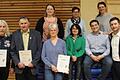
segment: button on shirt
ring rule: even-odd
[[[29,30],[26,32],[20,31],[22,32],[22,36],[23,40],[24,50],[28,50],[28,46],[29,38],[29,34],[30,30]]]
[[[120,61],[119,51],[119,47],[120,37],[120,31],[115,35],[113,35],[111,43],[112,47],[112,57],[114,61]]]
[[[102,56],[106,56],[109,55],[110,51],[110,44],[109,40],[108,35],[98,34],[96,35],[92,33],[88,35],[87,34],[86,41],[86,53],[89,55],[95,53],[103,53]]]

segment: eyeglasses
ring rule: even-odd
[[[73,11],[73,13],[80,13],[77,11]]]

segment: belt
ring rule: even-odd
[[[100,53],[96,52],[98,53],[92,53],[97,56],[99,55],[102,55],[104,53]]]

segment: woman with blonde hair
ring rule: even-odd
[[[11,38],[8,25],[6,21],[4,20],[0,20],[0,52],[4,50],[7,51],[6,64],[5,66],[0,66],[0,80],[7,80],[7,79],[9,75],[9,69],[11,73],[12,71],[13,73],[13,68],[10,68],[10,62],[11,58],[10,54],[10,50]],[[1,59],[0,62],[1,64]],[[12,64],[12,66],[13,66],[13,65]]]
[[[57,24],[50,24],[48,28],[50,37],[50,39],[46,40],[43,45],[42,52],[42,59],[45,64],[45,80],[62,80],[63,78],[63,73],[58,72],[57,67],[58,54],[59,56],[60,54],[65,55],[66,53],[66,48],[65,41],[59,38],[58,37],[57,35],[59,31],[58,26]]]
[[[6,28],[3,30],[2,29],[0,30],[0,34],[1,34],[1,30],[2,30],[2,34],[3,32],[5,36],[10,36],[9,28],[7,22],[4,20],[0,20],[0,25],[2,28],[2,26]]]

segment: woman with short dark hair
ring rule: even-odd
[[[76,68],[75,72],[76,76],[75,74],[75,80],[80,80],[81,76],[80,78],[81,70],[81,69],[83,58],[83,56],[85,52],[85,39],[82,35],[80,26],[77,24],[73,24],[70,29],[70,34],[66,39],[67,52],[67,56],[68,55],[71,57],[69,71],[69,77],[68,75],[69,80],[73,80],[72,79],[74,75],[72,74],[73,72],[73,66],[77,67]]]

